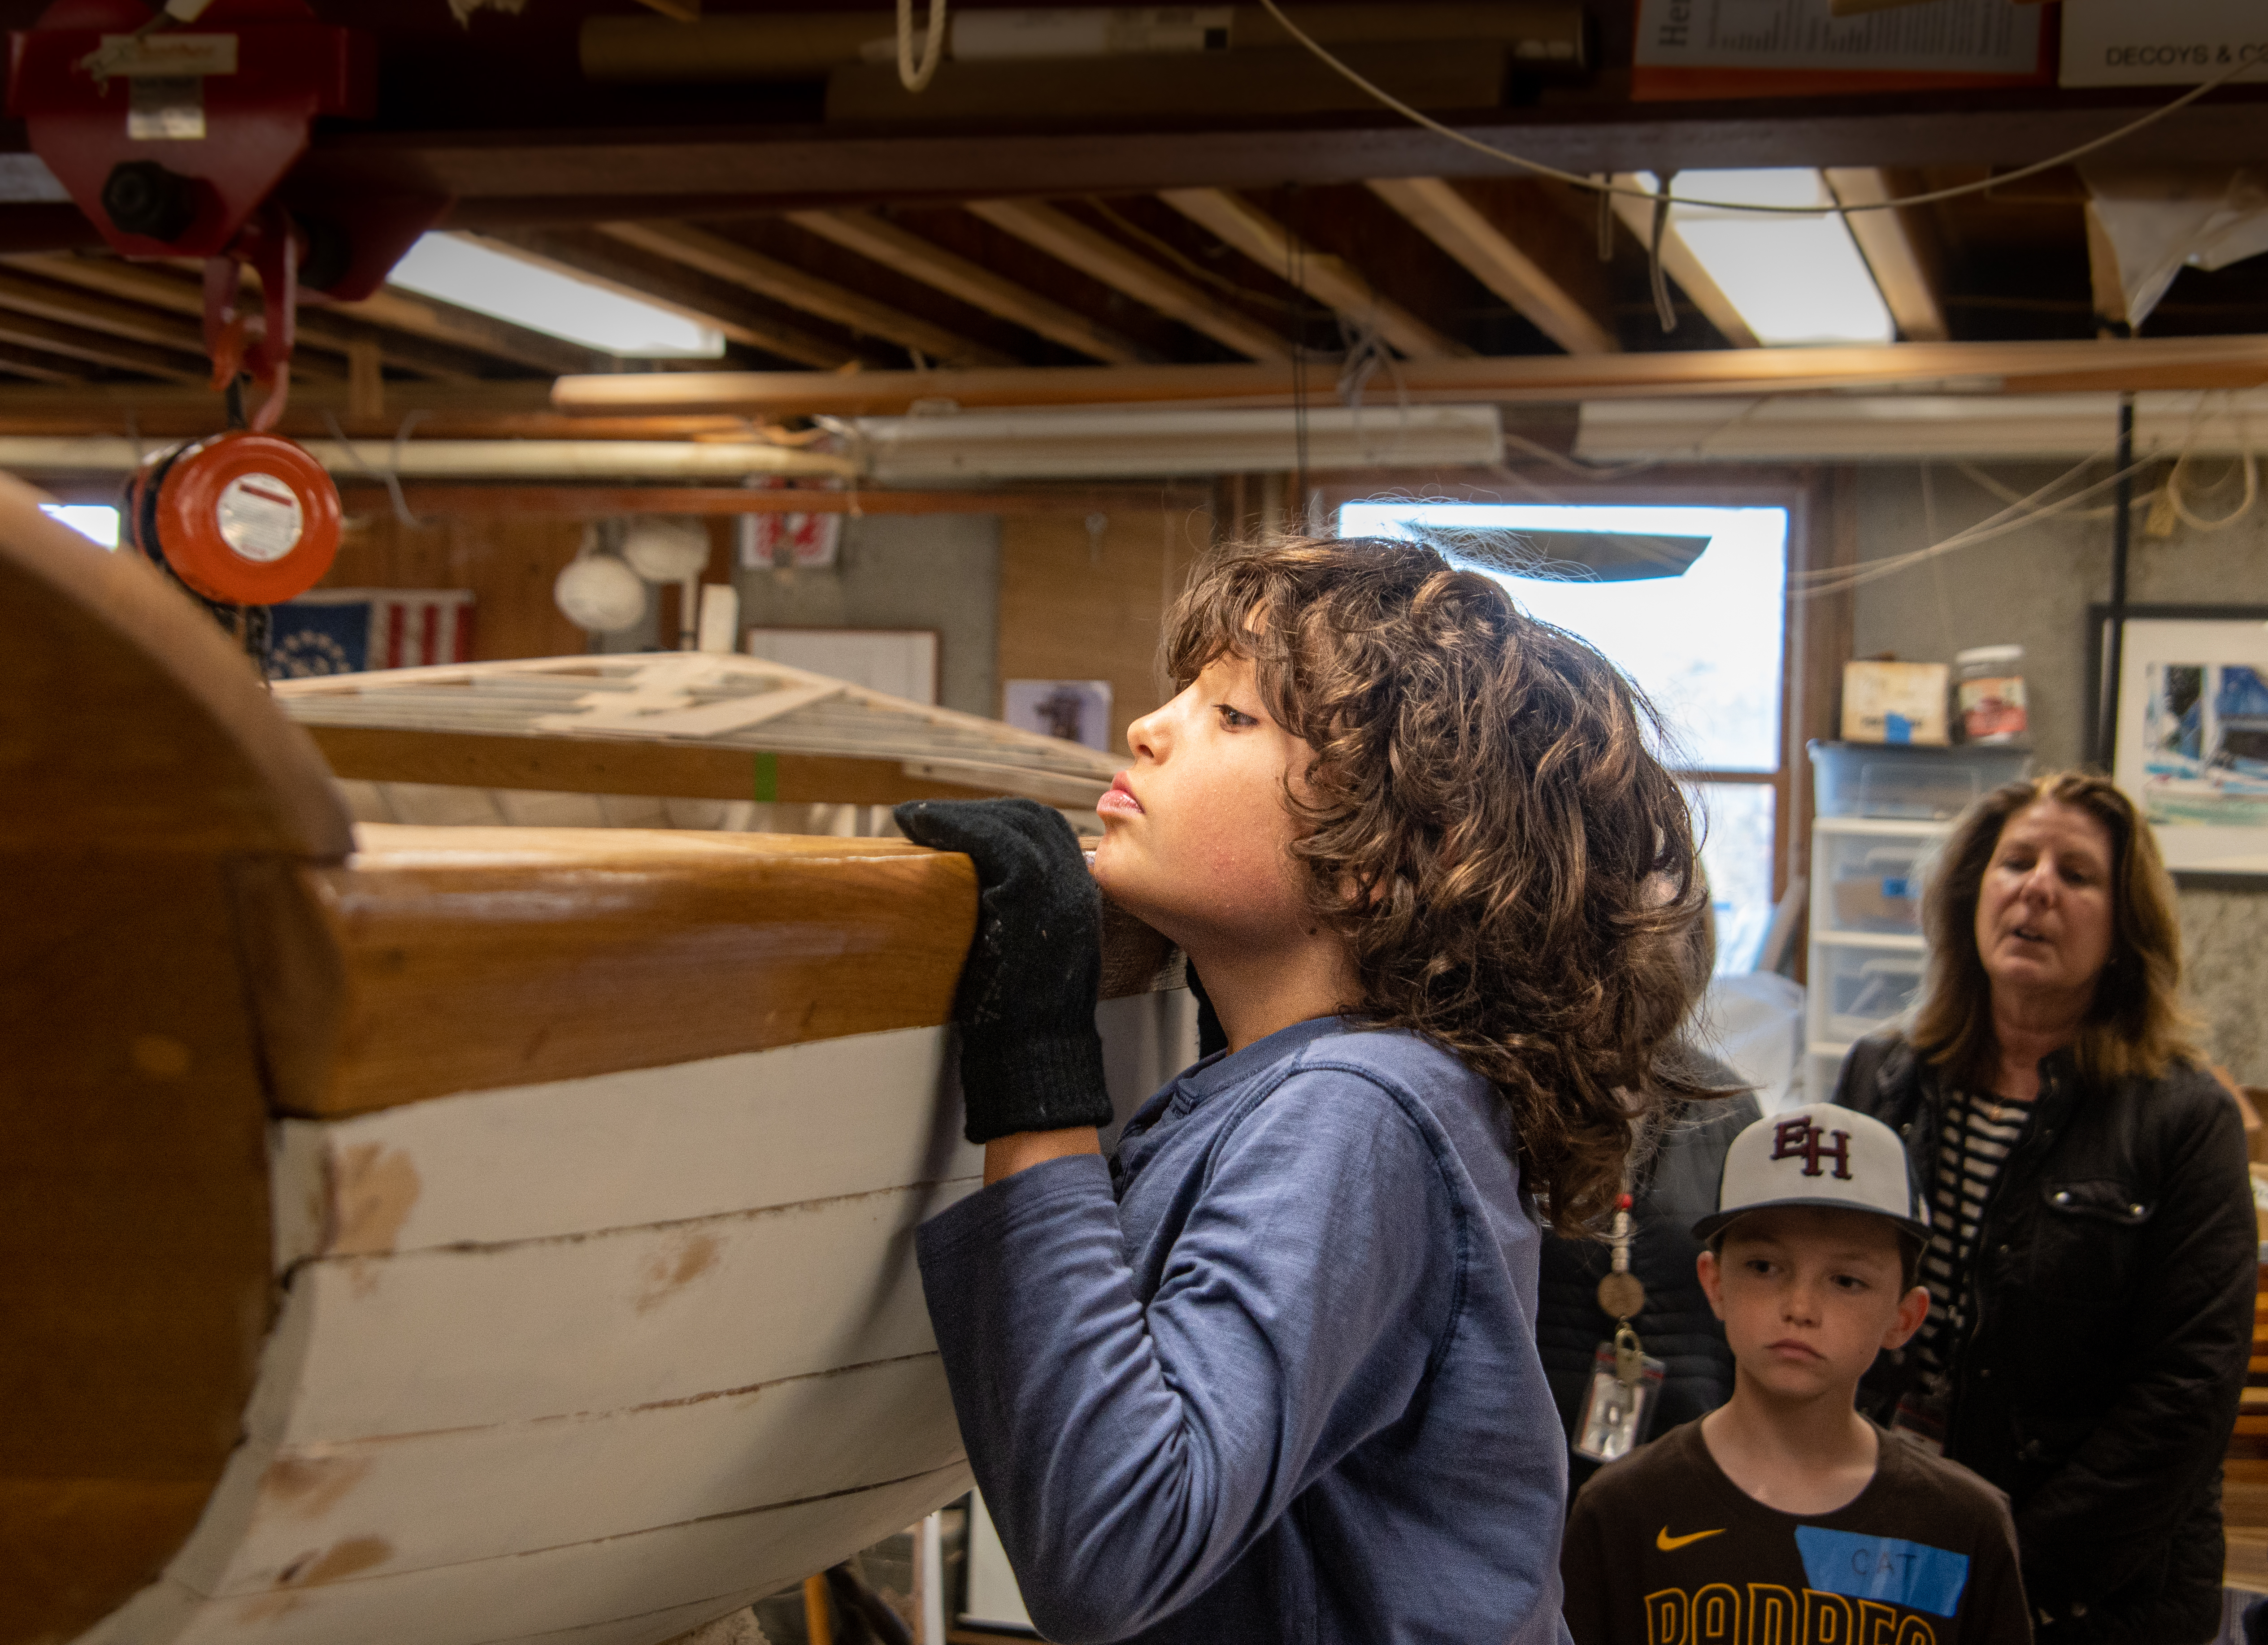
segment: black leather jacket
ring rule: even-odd
[[[2219,1480],[2250,1355],[2258,1241],[2240,1116],[2228,1094],[2203,1070],[2176,1067],[2159,1079],[2086,1088],[2068,1052],[2045,1059],[2030,1127],[1999,1172],[1984,1210],[1972,1265],[1969,1332],[1955,1347],[1947,1453],[2009,1494],[2029,1596],[2042,1617],[2043,1641],[2190,1645],[2218,1633],[2223,1567]],[[1893,1033],[1862,1040],[1846,1057],[1835,1100],[1898,1128],[1918,1181],[1932,1183],[1941,1117],[1939,1075]],[[1881,1420],[1890,1416],[1907,1370],[1886,1354],[1862,1384],[1861,1403]]]

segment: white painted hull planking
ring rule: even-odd
[[[82,1636],[83,1645],[498,1645],[504,1641],[650,1645],[749,1603],[902,1528],[967,1489],[969,1478],[911,1257],[914,1227],[979,1184],[983,1153],[962,1140],[946,1030],[914,1027],[535,1086],[459,1094],[343,1120],[278,1121],[270,1154],[281,1312],[268,1339],[242,1443],[166,1578]],[[1186,994],[1108,1001],[1099,1011],[1122,1113],[1189,1053]]]

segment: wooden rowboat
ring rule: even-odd
[[[966,1488],[968,1475],[909,1253],[913,1227],[976,1184],[979,1156],[961,1140],[942,1027],[975,913],[968,862],[887,841],[606,829],[352,827],[315,745],[279,712],[214,626],[139,562],[92,549],[0,480],[1,866],[16,894],[0,939],[0,1642],[648,1645],[748,1603],[902,1527]],[[1152,934],[1120,922],[1108,944],[1104,1022],[1122,1096],[1145,1090],[1179,1052],[1169,952]]]

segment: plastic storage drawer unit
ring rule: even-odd
[[[1821,817],[1866,817],[1940,821],[1953,819],[1992,789],[2022,776],[2029,752],[2021,748],[1978,745],[1946,748],[1812,741],[1808,745],[1815,770],[1815,814]]]

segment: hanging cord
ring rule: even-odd
[[[419,529],[426,524],[409,509],[399,475],[404,442],[413,426],[427,414],[422,408],[410,410],[399,424],[392,444],[392,457],[388,468],[382,472],[371,466],[354,443],[345,434],[334,412],[327,408],[323,412],[324,422],[350,462],[365,475],[381,483],[387,492],[396,520],[406,528]]]
[[[2268,61],[2268,53],[2240,59],[2239,62],[2175,99],[2097,138],[2030,165],[1973,183],[1879,202],[1819,206],[1766,205],[1678,197],[1676,203],[1708,209],[1772,215],[1817,217],[1832,213],[1847,217],[1862,212],[1918,207],[1979,194],[2066,165],[2152,126]],[[1645,200],[1654,198],[1649,191],[1611,184],[1535,161],[1483,142],[1426,115],[1366,79],[1291,21],[1277,0],[1258,0],[1263,9],[1300,44],[1332,70],[1383,106],[1417,125],[1469,149],[1523,170],[1587,190]]]
[[[2257,477],[2256,459],[2242,415],[2228,407],[2236,422],[2241,455],[2238,459],[2242,479],[2242,493],[2235,510],[2217,518],[2205,518],[2192,512],[2185,500],[2182,479],[2193,458],[2192,449],[2196,429],[2205,412],[2202,397],[2191,423],[2191,437],[2168,474],[2164,487],[2167,500],[2176,516],[2192,530],[2208,533],[2221,531],[2238,523],[2250,513],[2257,498]],[[2231,474],[2212,489],[2216,493],[2227,485]]]
[[[1676,331],[1677,319],[1662,258],[1663,245],[1668,230],[1671,203],[1670,186],[1675,172],[1657,173],[1657,187],[1653,195],[1648,252],[1650,287],[1662,332],[1667,334]]]
[[[2021,503],[2023,495],[1996,479],[1970,462],[1964,459],[1955,461],[1954,467],[1972,483],[2005,503]],[[2115,503],[2076,511],[2070,518],[2079,520],[2108,519],[2116,510]],[[2162,487],[2155,487],[2135,496],[2132,501],[2132,507],[2147,509],[2161,496]]]
[[[946,0],[932,0],[920,62],[917,67],[912,51],[913,21],[912,0],[897,0],[897,67],[902,84],[909,92],[922,92],[931,83],[943,57],[946,34]]]

